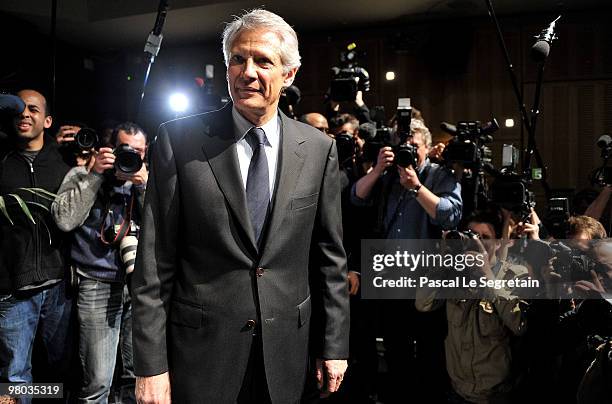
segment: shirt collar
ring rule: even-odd
[[[278,110],[275,110],[274,116],[262,126],[259,127],[264,130],[268,144],[273,148],[277,148],[279,143],[279,117]],[[244,139],[244,138],[248,132],[254,125],[240,114],[236,109],[234,105],[232,108],[232,113],[234,125],[234,130],[237,141]]]

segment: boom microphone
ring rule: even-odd
[[[23,112],[25,108],[25,104],[21,98],[14,95],[8,94],[0,94],[0,113],[5,114],[17,115]]]
[[[555,20],[551,22],[547,28],[541,31],[541,32],[536,38],[536,43],[532,46],[531,51],[531,57],[534,61],[539,63],[544,61],[547,57],[550,51],[550,46],[557,37],[555,33],[555,27],[556,23],[562,16],[558,16]]]

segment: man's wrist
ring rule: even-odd
[[[419,183],[417,185],[411,188],[408,188],[408,190],[413,197],[415,198],[419,195],[419,191],[422,187],[422,185],[423,184]]]

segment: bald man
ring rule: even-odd
[[[52,193],[56,192],[70,167],[64,162],[52,137],[45,135],[45,130],[51,126],[52,120],[45,97],[39,92],[32,90],[22,90],[17,94],[24,102],[26,106],[23,112],[13,117],[13,129],[9,147],[0,163],[0,193],[4,198],[11,221],[0,214],[0,383],[14,382],[23,383],[32,382],[31,363],[32,346],[37,337],[43,342],[55,378],[54,382],[63,382],[63,374],[67,370],[68,354],[71,347],[69,327],[72,305],[66,294],[66,261],[61,249],[65,235],[59,231],[49,213],[50,199],[27,192],[23,188],[41,188]],[[14,197],[8,194],[18,194],[28,205],[33,221],[26,216]],[[32,398],[22,397],[21,402],[29,402]]]
[[[301,116],[300,121],[309,125],[327,134],[329,131],[329,127],[327,119],[321,113],[308,113]]]

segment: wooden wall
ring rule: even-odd
[[[296,83],[303,95],[300,112],[323,111],[322,96],[328,88],[330,78],[329,67],[337,64],[339,52],[349,43],[355,41],[367,54],[361,64],[370,72],[372,88],[365,98],[369,106],[384,105],[389,116],[395,108],[399,97],[411,97],[413,106],[420,108],[435,138],[443,136],[438,124],[442,121],[475,120],[486,121],[495,116],[502,126],[505,118],[514,118],[515,128],[501,128],[493,137],[494,164],[499,165],[502,143],[527,144],[521,128],[519,109],[493,23],[485,18],[476,20],[442,21],[391,27],[381,27],[343,32],[299,35],[303,64]],[[546,65],[537,132],[537,145],[549,170],[549,183],[552,188],[579,189],[587,187],[589,173],[600,164],[599,151],[595,145],[596,140],[602,133],[612,133],[612,27],[609,23],[610,11],[567,14],[558,23],[558,40],[553,43]],[[534,37],[555,15],[502,18],[501,27],[527,109],[532,106],[537,69],[528,56]],[[388,82],[383,78],[387,70],[395,71],[396,80]]]

